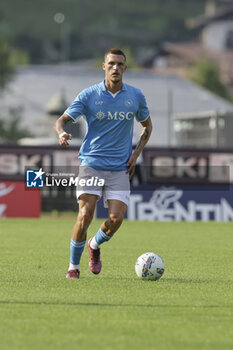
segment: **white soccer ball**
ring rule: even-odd
[[[137,276],[143,280],[156,280],[160,279],[164,272],[165,268],[165,266],[163,260],[160,256],[156,254],[151,252],[149,252],[142,254],[137,260],[135,265],[135,269]]]

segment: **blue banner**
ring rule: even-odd
[[[140,186],[132,188],[131,191],[130,200],[126,215],[129,220],[170,221],[219,221],[233,221],[233,185],[173,185],[158,185],[148,186]],[[99,200],[97,207],[97,217],[99,218],[108,216],[108,211],[103,206],[102,200]]]

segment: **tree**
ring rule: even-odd
[[[0,135],[1,141],[7,142],[12,143],[10,142],[15,142],[20,139],[26,137],[31,137],[33,136],[31,132],[24,128],[20,125],[22,109],[20,106],[16,108],[10,108],[9,112],[9,116],[6,118],[0,118]]]
[[[218,66],[210,60],[205,58],[206,59],[199,60],[195,62],[188,72],[188,78],[199,85],[200,85],[204,87],[217,95],[229,100],[232,102],[232,98],[229,93],[226,87],[221,81]]]
[[[10,48],[8,44],[5,39],[1,38],[0,39],[0,90],[4,88],[8,82],[12,79],[14,72],[14,65],[11,59],[11,53]]]

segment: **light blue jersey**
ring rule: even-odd
[[[84,90],[79,94],[71,105],[65,112],[75,121],[82,115],[86,119],[87,125],[87,132],[80,149],[79,156],[82,165],[90,166],[97,169],[113,171],[118,171],[127,169],[127,162],[132,152],[132,141],[134,117],[139,122],[145,121],[149,116],[149,112],[144,95],[140,90],[127,84],[122,84],[122,90],[114,97],[107,91],[104,81]]]

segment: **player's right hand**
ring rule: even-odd
[[[59,138],[59,141],[60,145],[65,146],[69,146],[68,140],[71,140],[72,139],[72,135],[67,133],[68,134],[65,134]]]

